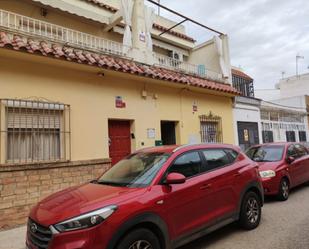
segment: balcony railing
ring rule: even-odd
[[[195,76],[199,76],[199,77],[212,79],[220,81],[224,81],[222,74],[219,73],[208,69],[207,70],[204,64],[197,65],[182,61],[163,55],[161,55],[157,53],[154,54],[155,58],[156,64],[164,68],[175,70],[188,74],[194,75]]]
[[[43,38],[57,42],[67,44],[71,46],[85,49],[98,52],[113,54],[121,56],[126,56],[126,50],[123,44],[85,33],[46,22],[4,10],[0,10],[0,29],[6,29],[10,31],[14,31],[20,33],[37,37]]]

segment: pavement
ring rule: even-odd
[[[263,210],[263,214],[260,227],[252,231],[244,231],[238,228],[236,224],[232,224],[178,249],[261,249],[305,249],[309,248],[309,186],[302,186],[292,191],[288,202],[278,202],[272,198],[267,198]],[[25,226],[14,229],[0,232],[0,249],[25,249],[24,241],[26,230]]]

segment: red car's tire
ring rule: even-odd
[[[127,234],[120,242],[117,247],[117,249],[133,249],[138,248],[142,249],[147,248],[157,249],[161,249],[160,243],[156,235],[148,229],[140,228],[141,229],[136,229]]]
[[[279,187],[279,191],[277,195],[277,199],[280,201],[284,201],[288,200],[290,191],[290,184],[287,178],[283,178],[280,183]]]
[[[262,210],[261,209],[261,201],[258,195],[254,192],[251,192],[251,191],[246,193],[243,199],[240,212],[239,224],[243,229],[247,230],[251,230],[256,228],[259,224],[260,223]]]

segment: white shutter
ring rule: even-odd
[[[61,125],[61,111],[53,109],[38,109],[18,108],[8,108],[7,119],[8,129],[12,128],[19,129],[17,128],[39,129],[60,129]]]

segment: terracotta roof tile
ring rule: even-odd
[[[52,44],[46,41],[38,41],[18,35],[13,35],[3,31],[0,31],[0,47],[3,47],[16,50],[23,51],[30,53],[34,53],[34,52],[43,56],[48,56],[60,59],[64,59],[70,61],[75,61],[78,63],[96,66],[110,70],[121,71],[127,73],[143,76],[151,78],[184,84],[232,94],[237,95],[240,93],[234,88],[231,85],[213,81],[203,78],[188,75],[183,73],[162,68],[138,63],[124,58],[116,57],[109,55],[100,54],[73,48],[66,45]]]
[[[245,73],[239,70],[233,68],[232,71],[232,75],[235,75],[243,78],[245,79],[252,80],[254,79]]]

